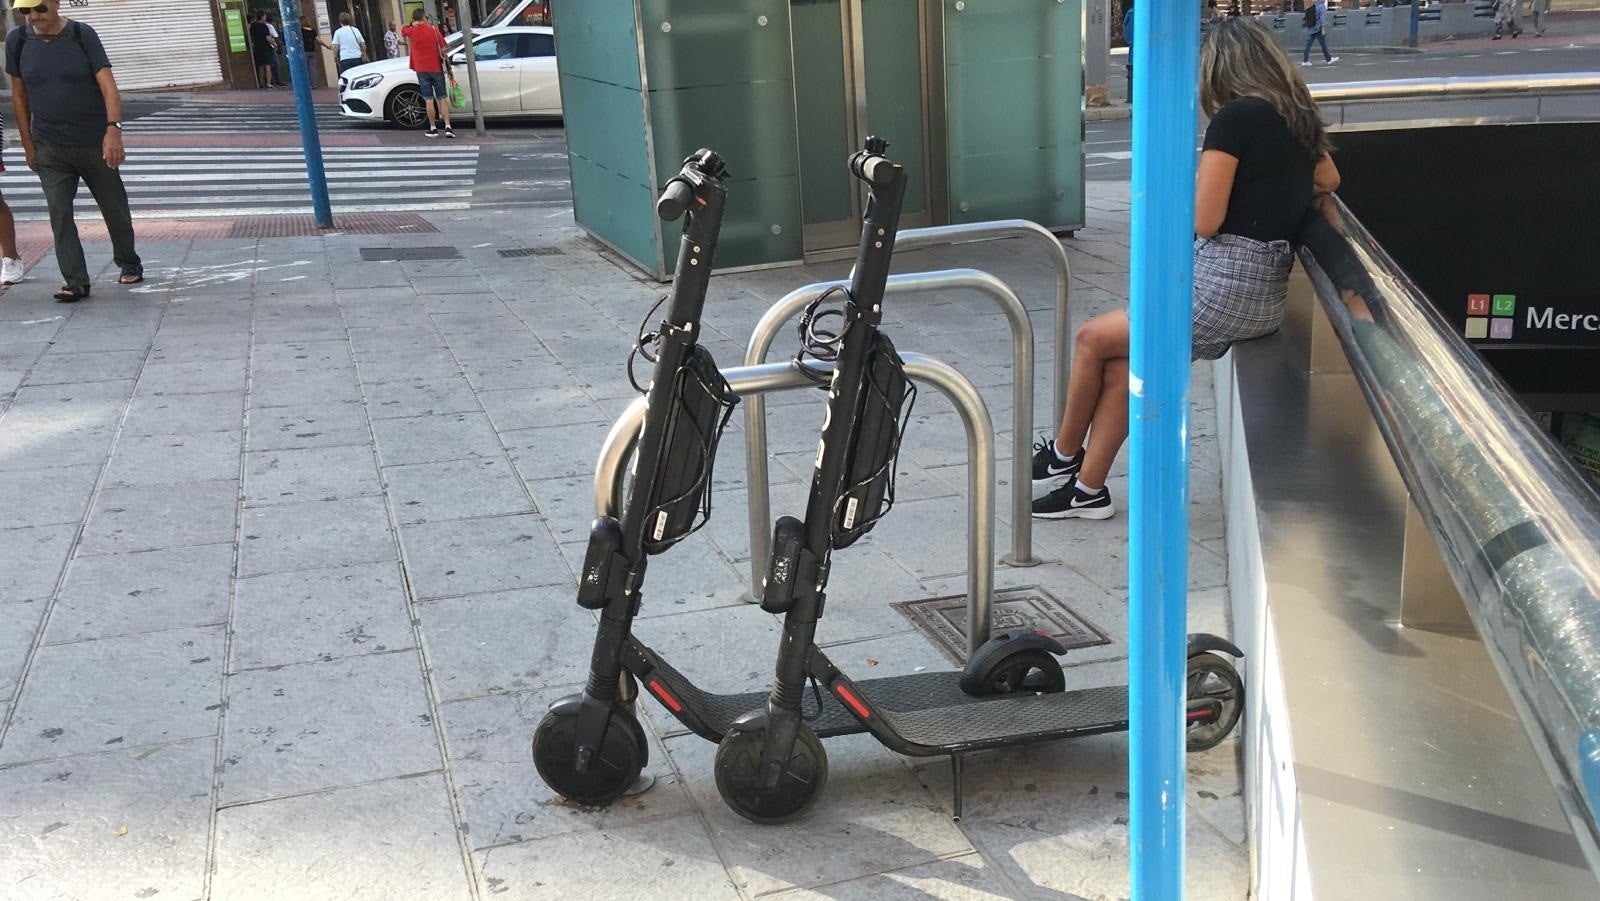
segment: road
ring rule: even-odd
[[[1550,37],[1537,41],[1525,35],[1524,39],[1493,42],[1485,40],[1465,41],[1450,45],[1438,45],[1421,53],[1346,53],[1333,65],[1320,64],[1299,69],[1310,85],[1391,79],[1550,73],[1600,70],[1600,47],[1592,38]],[[1086,122],[1085,132],[1085,172],[1089,180],[1125,180],[1130,177],[1131,121],[1122,119]],[[1474,114],[1492,115],[1492,101],[1482,101],[1483,106],[1474,108]],[[1428,105],[1417,105],[1418,115],[1428,115]]]
[[[461,139],[449,141],[343,119],[330,103],[317,110],[335,212],[525,208],[551,215],[570,214],[571,198],[563,130],[559,123],[524,120],[491,123],[489,139],[476,140],[469,125],[460,129]],[[308,212],[310,207],[292,104],[226,103],[144,98],[131,94],[124,102],[129,153],[125,177],[139,217],[220,217],[251,213]],[[1300,69],[1311,84],[1418,77],[1600,70],[1600,36],[1551,35],[1541,39],[1467,41],[1431,47],[1420,53],[1346,53],[1338,64]],[[1130,176],[1131,122],[1123,120],[1090,121],[1085,128],[1085,171],[1089,180],[1124,180]],[[0,187],[20,220],[46,219],[43,195],[13,148],[11,171],[0,176]],[[95,215],[86,191],[79,199],[84,215]],[[1492,101],[1473,113],[1492,114]]]

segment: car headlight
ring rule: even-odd
[[[372,74],[356,78],[350,85],[350,90],[365,90],[376,86],[381,83],[383,79],[383,75],[379,74]]]

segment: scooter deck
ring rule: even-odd
[[[938,671],[852,682],[875,712],[906,744],[894,749],[911,754],[940,754],[1125,730],[1128,722],[1128,693],[1124,685],[1047,694],[1012,694],[973,698],[959,688],[960,672]],[[720,695],[700,689],[657,657],[652,676],[661,680],[692,714],[700,719],[703,729],[679,713],[690,729],[713,741],[720,741],[735,719],[766,706],[767,691]],[[817,695],[808,689],[802,706],[814,733],[823,738],[869,731],[828,690],[821,691],[821,713],[814,716]]]

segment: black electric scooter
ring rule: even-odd
[[[648,556],[661,553],[703,525],[709,515],[709,491],[717,441],[737,400],[707,350],[698,344],[699,326],[726,200],[725,163],[712,151],[702,149],[688,159],[657,200],[657,214],[668,222],[686,214],[669,308],[656,334],[641,334],[637,348],[648,358],[654,345],[654,374],[647,390],[647,411],[637,445],[637,467],[621,518],[601,517],[593,522],[578,590],[578,605],[601,611],[585,692],[556,701],[536,729],[532,743],[534,763],[545,783],[568,798],[589,805],[609,804],[633,785],[648,757],[645,734],[632,709],[638,689],[633,674],[647,678],[655,655],[633,643],[630,631],[638,611]],[[670,709],[676,701],[660,687],[654,689]]]
[[[1045,632],[1003,633],[983,645],[962,672],[937,672],[853,682],[813,642],[823,607],[832,551],[852,544],[892,507],[892,479],[908,385],[896,351],[879,328],[883,295],[905,187],[904,169],[884,156],[885,142],[870,138],[864,150],[851,157],[850,170],[870,191],[857,258],[843,312],[843,326],[828,350],[837,357],[804,521],[784,516],[777,521],[762,597],[762,608],[785,617],[774,682],[763,707],[750,707],[726,728],[715,759],[716,784],[723,799],[735,812],[757,823],[779,823],[799,817],[817,800],[827,777],[827,757],[819,737],[865,731],[896,752],[912,756],[951,755],[957,820],[961,812],[961,760],[964,753],[1127,729],[1128,692],[1125,686],[1067,691],[1056,655],[1067,650]],[[1202,634],[1189,636],[1186,745],[1190,751],[1213,747],[1231,731],[1242,712],[1243,686],[1233,665],[1215,651],[1242,657],[1240,650],[1221,638]],[[808,680],[817,702],[806,705]]]
[[[531,746],[536,769],[549,786],[574,802],[603,806],[626,793],[649,758],[644,733],[633,710],[641,686],[687,728],[709,741],[720,742],[735,719],[763,702],[765,691],[726,695],[699,689],[630,631],[640,609],[647,557],[661,552],[705,522],[716,443],[735,401],[706,349],[695,342],[726,195],[722,162],[708,150],[691,157],[665,190],[656,211],[669,221],[688,211],[669,312],[655,335],[640,335],[639,349],[656,346],[655,366],[637,450],[635,472],[620,519],[603,517],[594,521],[580,579],[578,604],[602,611],[584,692],[555,701],[536,729]],[[916,685],[918,692],[901,699],[905,709],[940,708],[958,702],[961,691],[955,684]],[[858,721],[836,704],[827,701],[814,728],[823,736],[862,731]]]

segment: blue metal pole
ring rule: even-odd
[[[1130,407],[1130,821],[1132,898],[1136,901],[1174,901],[1183,897],[1184,689],[1187,582],[1187,430],[1191,327],[1198,46],[1196,21],[1190,4],[1146,0],[1135,7],[1135,84],[1132,155]]]
[[[1408,47],[1416,48],[1418,44],[1420,4],[1420,0],[1412,0],[1410,7]]]
[[[312,201],[315,223],[320,228],[333,228],[333,222],[322,152],[314,112],[310,75],[298,22],[299,12],[296,0],[279,0],[281,15],[280,38],[286,42],[288,60],[295,97],[299,131],[301,137]]]

